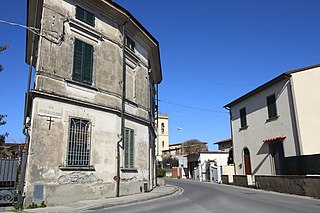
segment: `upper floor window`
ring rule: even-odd
[[[125,128],[124,148],[124,168],[134,168],[134,131],[133,129]]]
[[[76,118],[71,118],[70,120],[68,144],[67,159],[67,166],[74,167],[86,167],[90,166],[90,130],[91,132],[90,126],[90,122],[87,120],[80,119]]]
[[[268,113],[269,119],[272,118],[278,117],[277,116],[276,100],[276,98],[275,94],[273,94],[267,97],[267,101]]]
[[[78,6],[76,6],[76,18],[92,26],[95,26],[95,18],[94,14]]]
[[[161,133],[164,134],[165,130],[165,126],[163,122],[161,125]]]
[[[241,128],[243,128],[247,127],[246,111],[246,110],[245,106],[244,108],[240,109],[240,120]]]
[[[130,50],[135,51],[135,43],[130,37],[126,36],[125,38],[125,42],[126,48],[127,46]]]
[[[73,68],[72,79],[74,80],[82,83],[91,85],[92,84],[92,80],[93,60],[93,46],[81,41],[77,39],[75,39],[74,49]]]

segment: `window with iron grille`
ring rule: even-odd
[[[90,133],[91,131],[90,126],[90,122],[87,120],[80,119],[76,118],[71,118],[70,120],[68,145],[67,162],[67,166],[72,167],[86,167],[90,166]]]
[[[74,48],[73,69],[72,79],[79,82],[90,85],[92,84],[92,80],[93,60],[93,46],[81,41],[77,39],[75,39]]]
[[[268,113],[269,119],[272,118],[278,117],[277,116],[276,100],[276,98],[275,94],[273,94],[267,97],[267,99]]]
[[[241,128],[247,127],[246,111],[246,108],[242,108],[241,110],[240,108],[240,118]]]
[[[134,168],[134,131],[133,129],[125,128],[124,148],[124,168]]]
[[[135,51],[135,43],[130,37],[126,36],[125,39],[125,44],[130,50]]]
[[[76,18],[92,26],[96,25],[95,24],[95,18],[94,14],[86,10],[79,6],[76,6]]]

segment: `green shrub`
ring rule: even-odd
[[[166,170],[165,170],[161,168],[157,168],[157,177],[161,177],[159,178],[164,177],[166,176]]]

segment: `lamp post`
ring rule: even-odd
[[[179,163],[178,172],[178,176],[180,176],[180,169],[181,163],[183,162],[184,165],[184,163],[184,155],[183,157],[184,152],[183,137],[183,129],[181,127],[177,127],[178,132],[179,131],[181,131],[182,135],[181,144],[181,156],[179,158]],[[182,173],[181,176],[181,177],[183,176],[183,172],[182,171],[181,173]],[[183,165],[183,169],[184,167],[185,166]]]
[[[177,130],[182,132],[181,145],[181,152],[183,153],[184,150],[182,149],[184,148],[183,145],[184,147],[183,142],[183,128],[179,127],[177,127]]]

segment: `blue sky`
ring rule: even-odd
[[[176,143],[182,140],[195,139],[208,142],[211,150],[217,149],[211,143],[230,137],[229,115],[223,106],[240,96],[286,71],[320,63],[320,1],[316,0],[181,0],[116,0],[116,2],[131,12],[160,43],[161,58],[163,75],[163,81],[159,86],[159,111],[169,115],[169,125],[170,143]],[[7,51],[0,53],[0,63],[6,68],[0,75],[1,85],[0,96],[1,100],[0,113],[8,115],[7,124],[0,127],[0,133],[6,131],[10,133],[7,141],[22,142],[24,137],[21,132],[24,106],[24,94],[26,90],[28,67],[25,63],[25,29],[0,23],[0,45],[7,43],[10,47]],[[1,8],[7,8],[0,13],[0,20],[26,24],[26,1],[1,0]],[[177,127],[181,127],[184,131],[178,131]]]

